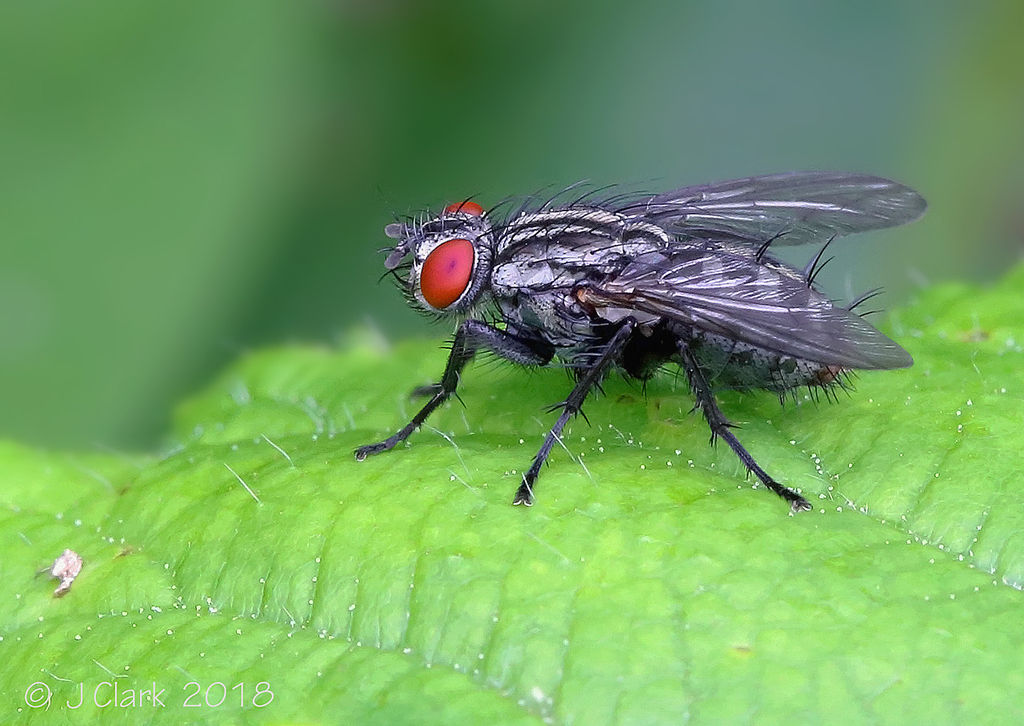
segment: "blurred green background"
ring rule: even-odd
[[[4,2],[0,15],[0,435],[53,446],[140,448],[159,442],[173,405],[245,349],[284,340],[334,341],[354,326],[372,323],[389,337],[446,334],[409,311],[389,284],[379,284],[383,226],[393,215],[474,195],[486,202],[584,178],[656,189],[756,173],[801,169],[840,169],[883,174],[916,186],[932,205],[923,222],[845,244],[823,280],[839,297],[884,283],[888,307],[910,298],[914,286],[949,278],[991,279],[1020,258],[1024,242],[1024,4],[1017,2],[721,2],[413,2],[409,0],[131,3],[100,0],[90,3]]]

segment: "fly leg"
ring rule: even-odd
[[[476,320],[467,320],[461,324],[455,335],[445,370],[439,383],[419,390],[430,395],[430,399],[405,427],[383,441],[359,447],[355,451],[355,458],[360,461],[369,456],[389,450],[405,440],[424,423],[431,413],[443,403],[455,392],[463,369],[479,350],[486,349],[510,361],[525,365],[543,365],[551,361],[554,352],[537,344]]]
[[[547,458],[553,446],[558,440],[565,425],[570,418],[580,412],[584,400],[592,388],[598,384],[607,370],[620,356],[624,347],[636,326],[636,322],[630,317],[614,334],[599,358],[581,377],[565,401],[555,406],[562,409],[562,413],[548,434],[542,446],[536,455],[529,470],[525,474],[513,500],[513,504],[530,506],[533,502],[533,487],[541,467]]]
[[[753,472],[766,487],[790,503],[791,510],[795,513],[812,509],[810,503],[795,491],[777,482],[760,467],[731,431],[732,425],[719,408],[710,385],[692,353],[685,342],[679,342],[679,350],[685,371],[698,406],[704,414],[712,433],[712,444],[719,436],[725,440],[748,470]]]

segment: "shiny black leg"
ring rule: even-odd
[[[430,395],[430,399],[405,427],[383,441],[359,447],[355,451],[355,458],[360,461],[369,456],[389,450],[405,440],[426,421],[430,414],[450,397],[455,392],[463,369],[479,350],[486,349],[508,360],[525,365],[543,365],[551,361],[553,352],[532,341],[522,339],[510,333],[493,327],[477,320],[468,320],[460,325],[454,338],[445,370],[439,383],[419,389],[414,393]]]
[[[562,413],[548,434],[541,448],[536,455],[530,468],[525,474],[513,500],[514,505],[533,505],[533,487],[542,466],[565,425],[572,416],[579,412],[586,397],[595,385],[599,383],[609,367],[618,359],[636,325],[632,319],[627,319],[612,337],[598,359],[579,379],[575,387],[565,401],[553,408],[562,408]]]
[[[684,341],[679,343],[679,350],[683,365],[698,406],[704,414],[712,433],[712,444],[719,436],[725,440],[748,470],[753,472],[765,486],[790,503],[791,510],[795,513],[812,509],[810,503],[799,494],[777,482],[758,465],[752,456],[740,443],[731,430],[732,426],[719,408],[711,387],[692,353]]]

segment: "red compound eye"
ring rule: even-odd
[[[451,204],[444,208],[444,212],[448,214],[462,213],[474,216],[482,216],[484,211],[481,205],[472,201],[465,201]]]
[[[451,239],[439,245],[427,257],[422,268],[420,278],[420,287],[423,297],[430,306],[436,309],[444,309],[456,301],[465,291],[470,283],[475,253],[472,243],[465,239]]]

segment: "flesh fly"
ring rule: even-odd
[[[600,189],[571,198],[571,189],[544,201],[529,201],[502,213],[469,201],[449,205],[439,214],[389,224],[384,232],[395,241],[384,264],[402,285],[411,304],[433,315],[459,320],[441,381],[415,391],[430,398],[412,420],[388,439],[356,449],[357,460],[392,449],[407,438],[456,391],[463,368],[481,350],[519,364],[540,367],[558,360],[572,373],[576,383],[566,398],[552,409],[561,411],[518,488],[512,503],[531,505],[538,474],[565,425],[613,368],[630,378],[646,380],[667,364],[679,365],[711,430],[712,443],[721,437],[766,487],[788,501],[793,512],[811,509],[807,500],[766,473],[739,441],[714,397],[717,389],[767,389],[783,396],[803,386],[826,391],[848,385],[850,371],[903,368],[913,364],[909,353],[865,321],[855,309],[877,291],[840,306],[814,284],[825,248],[837,238],[854,233],[899,225],[919,218],[927,205],[914,190],[887,179],[850,173],[802,172],[772,175],[687,187],[657,195],[601,195]],[[772,256],[771,247],[814,243],[825,244],[802,271]]]

